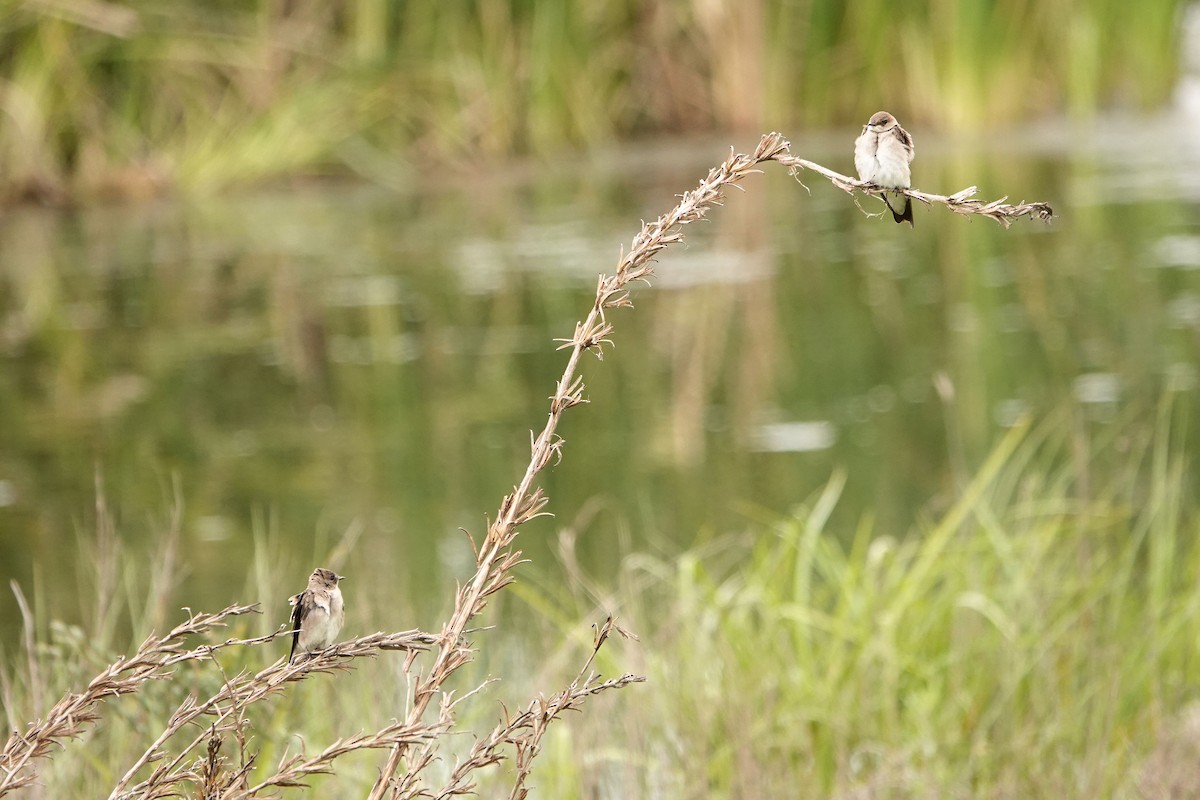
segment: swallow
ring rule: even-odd
[[[895,117],[884,110],[872,116],[855,142],[855,165],[862,181],[873,183],[882,188],[911,188],[910,164],[914,157],[915,151],[913,140],[910,134],[900,126]],[[914,228],[911,197],[900,193],[893,193],[893,200],[886,192],[881,195],[897,223],[908,222]]]

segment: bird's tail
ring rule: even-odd
[[[913,215],[911,198],[906,195],[899,195],[890,200],[885,194],[884,199],[892,213],[895,223],[909,222],[910,226],[915,228]],[[903,200],[903,207],[901,211],[897,211],[893,202],[899,204],[901,197]]]

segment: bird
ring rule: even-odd
[[[912,137],[897,121],[893,115],[885,111],[874,113],[855,142],[855,165],[862,181],[873,183],[882,188],[911,188],[910,164],[914,157],[915,150]],[[885,192],[882,196],[897,224],[906,221],[914,228],[911,198],[900,193],[894,193],[897,205],[903,197],[903,206],[900,212]]]
[[[292,606],[291,625],[293,633],[288,662],[291,663],[298,648],[302,653],[322,650],[332,645],[344,623],[344,604],[341,590],[337,584],[345,578],[328,569],[316,568],[310,576],[307,587],[304,591],[289,598],[288,602]]]

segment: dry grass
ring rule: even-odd
[[[211,659],[213,653],[220,648],[245,643],[232,639],[220,645],[207,645],[187,650],[180,649],[184,637],[203,634],[223,625],[226,618],[257,611],[256,606],[233,606],[217,613],[192,616],[165,635],[146,639],[131,658],[120,658],[93,679],[82,693],[67,693],[42,719],[30,724],[23,733],[13,731],[0,755],[0,796],[32,783],[36,777],[35,762],[51,753],[55,745],[80,735],[93,723],[100,719],[98,708],[104,699],[134,693],[148,681],[168,678],[171,668],[185,661]]]
[[[389,749],[388,757],[369,796],[374,800],[385,798],[450,797],[472,793],[475,771],[511,757],[515,766],[510,798],[522,798],[545,729],[566,711],[579,709],[588,698],[644,679],[631,673],[605,682],[591,670],[594,657],[615,627],[611,619],[599,628],[589,657],[574,682],[548,699],[536,698],[518,715],[507,716],[454,767],[448,779],[433,789],[426,785],[425,770],[439,758],[441,739],[456,726],[455,711],[479,689],[457,697],[447,688],[450,677],[474,658],[469,626],[494,594],[513,582],[512,571],[523,559],[514,543],[522,525],[545,513],[548,498],[534,480],[545,467],[562,459],[564,441],[556,432],[565,410],[587,402],[579,365],[587,350],[601,358],[614,330],[607,312],[631,306],[632,283],[651,279],[655,257],[664,249],[683,240],[682,226],[704,219],[709,209],[721,204],[725,189],[739,184],[767,161],[817,172],[848,192],[878,193],[878,189],[790,155],[788,141],[772,132],[749,154],[732,154],[665,214],[643,226],[611,275],[600,275],[592,308],[560,348],[569,350],[568,361],[552,395],[548,418],[541,432],[532,436],[530,460],[520,481],[502,501],[481,542],[472,541],[477,570],[457,591],[453,612],[439,633],[379,633],[342,643],[290,665],[281,658],[259,672],[222,676],[221,688],[203,701],[190,696],[177,706],[164,727],[124,771],[109,795],[110,800],[178,796],[190,786],[204,798],[250,798],[273,788],[299,786],[308,775],[332,771],[334,760],[347,753],[370,749]],[[412,680],[411,704],[404,719],[374,731],[340,738],[315,755],[287,757],[266,778],[250,783],[256,757],[247,748],[248,708],[310,675],[348,668],[354,659],[375,655],[382,650],[406,650],[404,670]],[[212,655],[220,649],[258,647],[290,631],[182,649],[185,637],[210,635],[229,618],[258,610],[252,606],[233,606],[215,614],[193,615],[164,636],[147,638],[132,658],[115,661],[78,694],[68,693],[43,718],[11,736],[0,756],[0,797],[36,780],[38,761],[100,719],[100,703],[105,698],[134,693],[148,681],[173,679],[184,662],[216,663]],[[1006,225],[1022,215],[1050,219],[1050,207],[1042,203],[1011,205],[970,200],[973,188],[948,197],[909,191],[911,197],[967,215],[982,215]],[[231,737],[239,743],[238,763],[221,755],[224,742]],[[428,651],[430,664],[417,657]]]

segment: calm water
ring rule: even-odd
[[[503,174],[400,192],[372,186],[314,185],[199,201],[62,213],[23,208],[0,217],[0,630],[7,647],[19,619],[10,578],[57,617],[81,619],[80,597],[91,597],[98,481],[134,577],[118,590],[138,595],[178,511],[178,553],[187,568],[168,605],[210,609],[259,596],[256,557],[289,584],[268,594],[281,600],[333,552],[361,606],[400,602],[430,614],[446,601],[444,587],[471,569],[462,527],[477,535],[525,466],[530,428],[540,427],[566,355],[553,349],[589,306],[597,272],[608,271],[643,219],[659,215],[728,151],[726,141],[609,153],[586,164],[535,165],[528,181]],[[915,231],[863,215],[848,197],[814,176],[802,188],[772,164],[661,262],[655,286],[635,294],[636,310],[615,313],[615,348],[583,362],[591,404],[568,413],[564,461],[544,476],[556,519],[528,526],[523,544],[543,575],[556,574],[547,549],[561,527],[575,526],[582,561],[604,583],[631,550],[670,552],[697,540],[748,529],[811,498],[838,469],[849,477],[831,528],[847,536],[866,517],[878,532],[903,535],[916,515],[937,512],[1011,422],[1025,413],[1079,427],[1134,420],[1148,428],[1166,385],[1194,407],[1200,305],[1200,139],[1177,136],[1178,119],[1111,120],[1082,132],[1082,144],[1068,153],[1068,130],[1048,126],[965,143],[918,136],[917,184],[946,193],[977,183],[985,196],[1048,200],[1061,216],[1052,227],[1026,222],[1009,229],[918,207]],[[848,172],[854,130],[793,140],[793,152]]]

